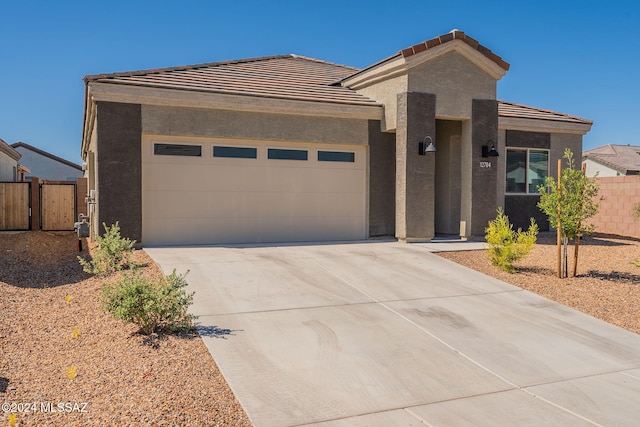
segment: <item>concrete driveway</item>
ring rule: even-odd
[[[165,272],[190,270],[187,280],[196,294],[192,312],[199,316],[201,335],[230,386],[256,426],[516,426],[638,426],[640,418],[640,336],[442,259],[430,251],[465,243],[407,244],[369,241],[358,243],[279,246],[169,247],[145,249]]]

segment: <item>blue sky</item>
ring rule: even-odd
[[[640,27],[640,3],[633,1],[464,1],[447,2],[394,0],[250,1],[188,0],[172,1],[114,0],[109,2],[0,0],[0,137],[9,143],[22,141],[79,163],[83,112],[83,75],[174,66],[234,59],[293,53],[357,67],[368,66],[406,47],[448,32],[454,28],[464,31],[511,64],[511,69],[498,84],[499,99],[550,109],[595,120],[594,126],[584,139],[584,149],[610,143],[640,145],[640,38],[636,33]]]

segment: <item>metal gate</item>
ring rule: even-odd
[[[42,230],[54,231],[65,230],[74,230],[75,215],[76,198],[76,187],[74,183],[64,184],[53,184],[43,183],[41,186],[41,226]]]
[[[0,185],[0,230],[30,230],[30,184],[27,182],[2,182]]]

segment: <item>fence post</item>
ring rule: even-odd
[[[40,215],[41,217],[40,208],[40,180],[36,177],[32,177],[30,186],[31,188],[31,201],[30,205],[31,209],[31,230],[36,231],[40,230]]]

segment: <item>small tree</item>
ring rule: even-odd
[[[532,217],[529,229],[525,232],[520,229],[514,232],[513,227],[508,218],[504,213],[502,208],[498,208],[496,218],[489,222],[489,226],[485,230],[485,235],[488,245],[487,251],[489,254],[491,263],[501,269],[510,273],[515,271],[513,263],[527,255],[532,249],[537,239],[538,227]]]
[[[564,269],[562,277],[567,277],[568,253],[568,245],[569,239],[574,239],[575,243],[574,256],[573,277],[577,272],[579,242],[582,236],[593,232],[594,226],[585,221],[597,213],[599,207],[598,202],[603,198],[597,198],[599,187],[594,179],[586,177],[581,169],[576,169],[573,154],[570,149],[565,149],[563,157],[566,161],[567,167],[561,171],[560,182],[560,194],[558,190],[558,185],[553,177],[547,177],[544,185],[537,186],[541,196],[538,206],[547,216],[551,224],[557,226],[560,219],[560,230],[563,249]]]

